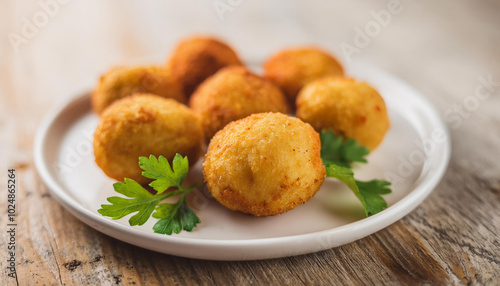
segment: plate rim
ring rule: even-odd
[[[438,158],[433,160],[433,175],[427,175],[422,172],[416,180],[423,179],[407,195],[383,211],[372,216],[334,228],[308,233],[278,237],[249,239],[238,239],[226,240],[169,236],[142,231],[131,226],[126,226],[92,212],[72,198],[52,176],[49,170],[49,164],[45,159],[44,153],[47,134],[56,123],[56,119],[66,110],[82,100],[89,100],[91,87],[87,84],[80,87],[79,91],[48,112],[37,129],[34,142],[33,155],[36,170],[50,192],[63,206],[80,220],[98,231],[115,238],[141,247],[169,254],[193,258],[217,260],[249,260],[274,258],[309,253],[329,249],[346,243],[335,240],[331,241],[330,237],[340,234],[352,237],[348,242],[355,241],[381,230],[405,216],[415,209],[435,188],[445,174],[451,155],[451,143],[449,131],[436,109],[424,95],[397,77],[377,67],[364,63],[357,62],[357,66],[365,67],[396,83],[410,92],[410,96],[422,107],[432,127],[443,130],[445,139],[436,146],[443,152],[437,152],[431,158]],[[181,253],[168,248],[161,249],[153,244],[171,243],[175,245],[191,247],[216,247],[217,251],[226,250],[241,253],[250,250],[256,252],[240,257],[226,253],[230,259],[216,257],[202,251],[198,253]],[[326,241],[325,245],[308,249],[285,255],[269,253],[264,255],[252,247],[264,246],[271,247],[286,244],[295,246],[315,241],[319,242]],[[424,162],[423,168],[431,161],[427,158]],[[136,239],[144,239],[137,243]],[[130,236],[124,238],[120,235]],[[363,231],[356,233],[359,229]]]

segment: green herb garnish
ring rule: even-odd
[[[98,211],[101,215],[110,217],[114,219],[119,219],[129,214],[138,212],[129,219],[130,226],[139,225],[143,225],[151,216],[160,219],[154,226],[153,230],[157,233],[167,234],[178,233],[183,230],[190,231],[201,221],[187,205],[186,201],[188,193],[198,186],[197,184],[184,188],[182,185],[187,175],[189,168],[188,158],[180,155],[176,154],[172,162],[172,168],[166,158],[162,156],[156,157],[151,154],[149,158],[145,157],[139,157],[139,166],[145,171],[141,174],[146,177],[154,180],[150,185],[158,193],[154,195],[149,192],[137,182],[131,179],[125,178],[123,182],[118,182],[113,185],[115,191],[129,198],[115,197],[110,197],[106,200],[112,204],[110,205],[104,203]],[[165,199],[177,195],[181,195],[178,201],[172,204],[168,203],[159,203]],[[164,193],[166,190],[173,187],[177,189]]]
[[[387,208],[387,203],[381,195],[391,193],[390,186],[390,182],[383,180],[372,180],[366,182],[355,180],[353,171],[350,169],[352,162],[358,162],[367,163],[365,156],[369,154],[369,149],[359,144],[356,140],[352,139],[345,140],[339,136],[335,136],[333,132],[323,130],[320,135],[321,141],[321,156],[326,169],[326,176],[336,178],[346,184],[353,192],[363,205],[366,216],[371,216]]]
[[[367,163],[365,156],[369,154],[369,149],[361,145],[354,139],[350,139],[344,140],[343,136],[335,136],[334,132],[330,131],[323,130],[320,134],[321,144],[321,156],[325,165],[329,164],[333,164],[345,167],[350,168],[353,162]]]
[[[388,194],[392,191],[387,187],[392,183],[382,180],[373,180],[365,182],[356,180],[354,178],[354,173],[348,168],[332,164],[331,164],[326,167],[326,176],[336,178],[345,183],[353,192],[363,205],[366,216],[370,216],[379,212],[387,208],[387,202],[380,196],[383,194]]]

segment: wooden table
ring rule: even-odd
[[[398,76],[425,94],[448,122],[452,136],[453,150],[449,168],[440,184],[424,203],[404,219],[373,235],[341,247],[308,255],[263,261],[229,262],[200,261],[164,255],[135,247],[106,236],[81,223],[52,198],[37,175],[32,160],[33,136],[40,119],[57,101],[69,96],[81,81],[97,79],[98,75],[112,65],[131,59],[158,53],[167,54],[177,40],[192,33],[212,33],[227,39],[248,59],[261,59],[287,45],[310,43],[332,49],[348,66],[348,60],[342,52],[341,43],[353,44],[358,28],[363,29],[390,7],[389,1],[377,1],[349,3],[342,1],[285,2],[245,1],[218,14],[213,5],[228,0],[199,2],[187,1],[156,2],[98,1],[68,1],[43,7],[36,1],[3,1],[0,5],[0,166],[4,176],[1,180],[0,248],[2,252],[0,279],[2,285],[63,284],[67,285],[96,284],[146,285],[193,284],[367,284],[380,285],[403,284],[500,284],[500,99],[500,5],[498,1],[402,1],[381,29],[369,37],[367,46],[360,48],[351,56],[379,66]],[[17,177],[17,279],[7,278],[7,191],[7,168],[15,168]],[[36,27],[30,32],[26,20]],[[493,83],[484,86],[489,77]]]

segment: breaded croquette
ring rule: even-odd
[[[304,87],[301,91],[297,99],[297,117],[310,124],[319,132],[323,129],[332,130],[337,134],[347,138],[352,138],[358,141],[362,145],[372,150],[376,148],[382,141],[390,125],[386,107],[384,100],[375,89],[366,83],[357,81],[350,78],[326,77],[313,82]]]
[[[190,100],[189,106],[197,113],[201,116],[203,126],[206,138],[209,139],[218,131],[231,121],[241,119],[255,113],[270,112],[276,112],[289,113],[289,107],[286,99],[278,87],[268,80],[254,74],[243,67],[234,66],[222,69],[202,84],[193,95]]]
[[[162,97],[174,99],[182,103],[186,103],[186,98],[183,93],[181,87],[174,79],[170,73],[166,68],[158,66],[133,66],[131,67],[117,67],[112,69],[102,76],[99,81],[92,94],[92,102],[93,108],[96,113],[101,114],[104,109],[116,100],[132,95],[134,93],[149,93],[158,95]]]
[[[108,107],[103,113],[94,135],[94,154],[97,165],[110,177],[120,181],[126,178],[131,178],[140,183],[146,183],[150,180],[142,176],[138,163],[138,157],[153,155],[158,156],[162,155],[171,161],[176,153],[188,157],[190,163],[194,164],[204,152],[204,138],[200,120],[198,116],[185,106],[172,99],[168,99],[149,94],[136,94],[131,96],[118,100]]]
[[[231,47],[219,40],[213,38],[203,37],[193,37],[183,41],[177,46],[167,64],[177,82],[183,86],[183,91],[189,98],[200,83],[210,76],[217,72],[221,68],[232,65],[243,65],[238,56]]]
[[[294,105],[298,93],[306,84],[319,78],[330,75],[337,76],[344,76],[342,65],[331,55],[317,48],[299,48],[285,50],[274,55],[264,63],[265,76],[277,84],[284,92]]]
[[[303,122],[299,119],[280,113],[259,113],[231,123],[215,135],[211,141],[203,165],[203,172],[209,190],[216,200],[229,209],[259,216],[279,215],[305,203],[314,196],[322,184],[325,177],[325,171],[320,154],[321,146],[319,136],[309,124]]]

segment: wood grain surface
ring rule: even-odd
[[[51,196],[34,169],[32,158],[33,137],[40,120],[55,103],[68,97],[82,81],[96,80],[103,71],[123,61],[159,53],[167,54],[181,37],[197,33],[215,34],[228,40],[248,59],[261,59],[286,46],[306,43],[320,45],[332,50],[348,65],[348,59],[339,47],[343,42],[353,44],[357,27],[362,28],[390,5],[392,1],[285,1],[242,1],[221,15],[216,12],[212,1],[140,1],[66,1],[51,8],[51,15],[32,32],[22,35],[25,21],[43,21],[43,5],[52,1],[1,1],[0,6],[0,174],[0,210],[1,285],[240,285],[255,284],[316,285],[320,284],[353,285],[460,285],[500,285],[500,112],[500,1],[398,1],[402,11],[392,14],[388,24],[353,56],[388,70],[419,90],[433,103],[449,125],[453,147],[450,165],[443,179],[434,191],[415,211],[387,228],[361,240],[334,249],[301,256],[260,261],[222,262],[187,259],[151,252],[108,237],[90,228],[69,213]],[[7,168],[16,168],[17,193],[16,280],[7,276],[7,172]],[[25,37],[21,44],[12,42],[12,33]],[[489,96],[478,97],[478,90]]]

